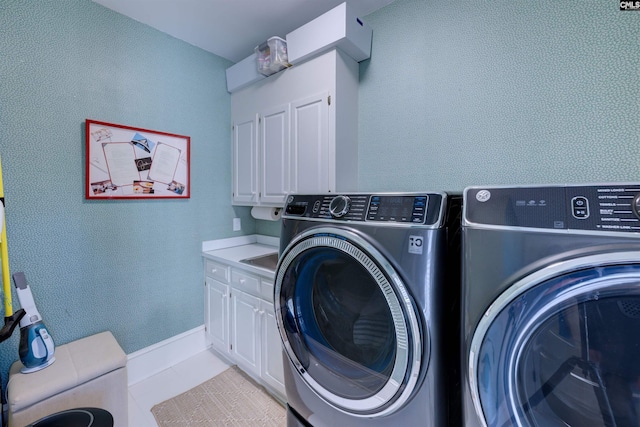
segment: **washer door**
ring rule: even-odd
[[[278,326],[286,352],[300,375],[314,392],[335,408],[352,415],[369,417],[386,415],[400,408],[411,395],[419,376],[422,360],[428,361],[428,354],[422,354],[423,344],[419,319],[413,301],[399,275],[375,248],[355,233],[349,231],[327,227],[314,229],[300,235],[283,252],[276,276],[274,301]]]
[[[469,362],[470,385],[477,413],[487,426],[588,426],[638,427],[640,421],[640,252],[630,252],[587,257],[546,268],[518,282],[497,299],[478,326],[472,341]]]

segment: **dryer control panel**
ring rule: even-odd
[[[502,187],[468,188],[465,192],[465,221],[469,223],[517,227],[597,231],[640,232],[640,184],[602,185],[566,186],[536,187]]]
[[[445,197],[444,193],[414,193],[392,194],[383,194],[299,195],[290,195],[285,206],[283,217],[296,218],[302,217],[311,219],[404,224],[411,225],[432,225],[438,223],[442,217],[442,213]]]

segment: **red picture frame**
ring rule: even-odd
[[[86,179],[85,198],[90,200],[99,199],[190,199],[190,136],[180,135],[87,119],[85,123],[86,157]]]

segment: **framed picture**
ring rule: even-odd
[[[162,132],[108,123],[86,119],[86,199],[139,199],[162,198],[190,198],[190,137]]]

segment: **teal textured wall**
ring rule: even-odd
[[[261,235],[274,236],[278,237],[280,234],[281,220],[275,221],[256,220],[256,233]]]
[[[640,12],[622,12],[617,0],[526,1],[522,0],[460,1],[438,0],[397,0],[392,4],[364,18],[373,28],[372,58],[360,64],[359,123],[359,184],[362,191],[401,190],[461,190],[467,185],[619,181],[639,181],[640,156]]]
[[[224,73],[229,62],[115,13],[88,0],[40,1],[3,0],[0,4],[0,153],[3,163],[11,270],[25,272],[44,320],[59,344],[106,329],[111,330],[128,354],[203,323],[201,241],[232,236],[231,218],[241,216],[243,233],[279,234],[279,224],[252,220],[248,208],[230,206],[230,115]],[[494,0],[487,1],[400,0],[364,18],[374,29],[372,58],[360,64],[359,177],[361,191],[462,190],[466,185],[639,180],[640,90],[640,12],[620,12],[617,0],[555,1]],[[187,200],[120,201],[84,201],[84,122],[87,118],[191,136],[191,198]],[[17,357],[17,334],[0,345],[0,373]]]
[[[225,69],[232,63],[111,11],[88,0],[40,1],[3,0],[0,4],[0,147],[4,176],[10,271],[24,271],[46,325],[59,345],[103,330],[111,330],[127,354],[203,324],[202,241],[233,236],[232,218],[240,215],[246,235],[256,230],[248,208],[232,208],[230,201],[230,97],[226,90]],[[91,201],[84,200],[84,124],[85,118],[191,136],[191,196],[189,200]],[[9,363],[18,358],[17,332],[11,340],[0,344],[0,371],[5,377]]]

